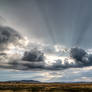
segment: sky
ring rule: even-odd
[[[85,81],[90,82],[92,79],[91,74],[92,76],[92,39],[92,35],[91,37],[92,31],[92,0],[14,0],[16,1],[10,0],[0,0],[0,81],[17,80],[36,80],[44,82],[70,82]]]

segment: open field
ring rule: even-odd
[[[92,84],[90,84],[76,83],[72,84],[74,83],[67,83],[69,84],[64,83],[60,84],[61,83],[38,83],[40,84],[36,83],[35,84],[29,83],[8,83],[4,82],[6,83],[0,83],[0,92],[92,92]]]

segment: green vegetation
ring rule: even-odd
[[[4,82],[6,83],[0,83],[0,92],[92,92],[92,84],[90,84],[76,83],[72,84],[74,83],[66,83],[68,84],[64,83],[60,84],[61,83],[38,83],[40,84],[36,83],[16,83],[12,82],[14,83],[10,83],[6,82],[8,83]]]

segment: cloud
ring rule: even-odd
[[[80,48],[72,48],[70,52],[70,56],[75,60],[75,63],[76,67],[80,67],[91,66],[92,64],[92,54],[89,54],[84,50]]]
[[[40,61],[38,62],[43,61],[44,61],[44,53],[41,53],[43,52],[36,50],[38,49],[32,49],[31,51],[27,51],[25,52],[22,60],[26,61],[35,62]]]
[[[14,45],[18,44],[18,39],[19,41],[22,37],[18,32],[11,28],[10,27],[0,26],[0,50],[4,50],[7,49],[8,45],[10,44],[14,44]]]
[[[71,48],[70,55],[71,57],[78,61],[82,61],[82,58],[87,54],[83,49],[79,48]]]
[[[25,52],[23,57],[19,60],[14,59],[10,60],[10,62],[3,64],[0,66],[2,68],[10,69],[21,70],[62,70],[72,68],[79,68],[83,67],[90,66],[92,65],[92,55],[90,54],[86,54],[88,53],[84,50],[80,48],[71,48],[70,53],[70,58],[67,57],[64,59],[64,63],[63,64],[61,59],[57,59],[50,65],[46,63],[46,58],[42,52],[36,49],[31,49],[33,50],[27,51]],[[71,57],[72,60],[73,58],[74,62],[70,63],[69,61]],[[52,62],[51,60],[50,62]]]
[[[92,54],[90,54],[85,50],[78,47],[73,47],[75,48],[71,48],[70,51],[69,56],[68,56],[64,59],[64,63],[62,63],[62,59],[56,59],[56,62],[54,63],[49,67],[48,68],[48,69],[55,70],[62,70],[70,68],[80,68],[90,66],[92,66]],[[69,62],[69,61],[73,61],[74,62]],[[62,57],[62,56],[61,55],[61,57]],[[59,58],[59,57],[58,56],[58,58]]]
[[[9,62],[20,59],[21,57],[21,50],[18,49],[22,49],[24,45],[24,40],[23,42],[24,38],[20,35],[21,34],[17,32],[17,31],[10,27],[4,26],[0,26],[0,68],[10,68],[11,66],[7,63]]]
[[[12,28],[4,26],[0,26],[0,68],[8,69],[23,70],[33,70],[31,69],[40,70],[62,70],[70,68],[79,68],[88,66],[92,66],[92,53],[91,55],[88,51],[78,47],[70,48],[72,49],[67,49],[66,47],[59,45],[52,46],[47,44],[47,45],[39,43],[38,45],[30,42],[31,43],[27,49],[27,47],[26,42],[28,42],[26,38],[26,41],[23,36],[15,30]],[[36,48],[35,44],[36,45],[38,46]]]
[[[21,36],[13,29],[9,27],[0,27],[0,44],[9,43],[9,42],[13,42],[21,38]]]

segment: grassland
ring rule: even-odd
[[[67,83],[69,84],[64,83],[60,84],[61,83],[38,83],[40,84],[34,83],[36,84],[28,83],[10,83],[6,82],[8,83],[4,82],[6,83],[0,83],[0,92],[92,92],[92,84],[90,84],[76,83],[72,84],[74,83]]]

